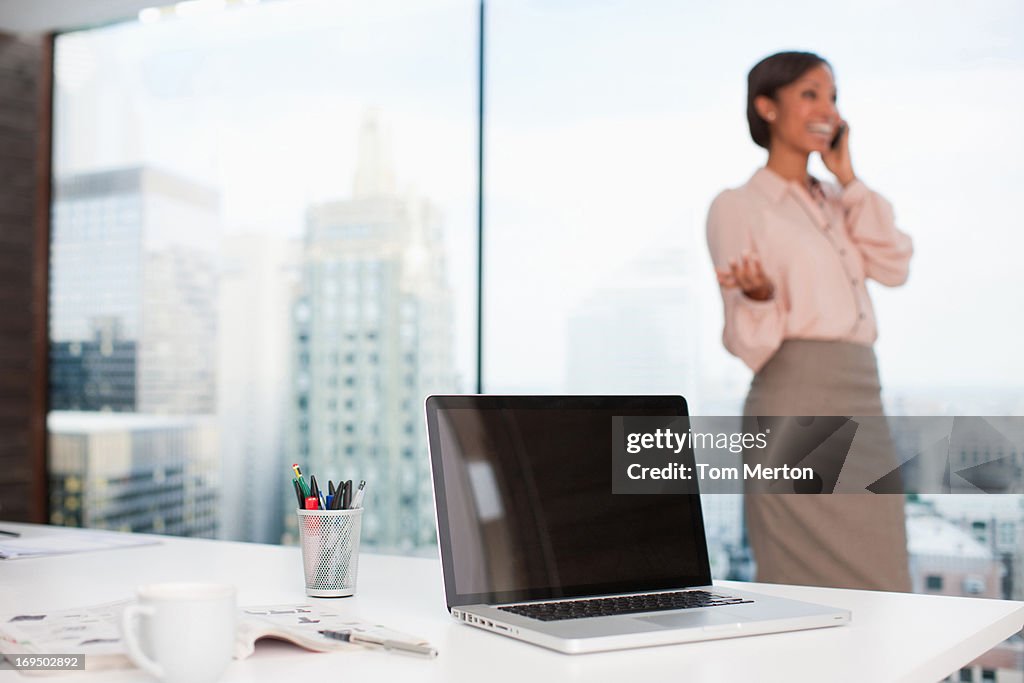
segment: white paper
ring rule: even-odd
[[[65,533],[59,532],[12,539],[0,539],[0,559],[14,559],[65,554],[155,544],[160,543],[158,539],[132,534],[125,534],[92,530],[77,530]]]

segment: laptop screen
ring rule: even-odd
[[[612,495],[612,432],[614,416],[686,416],[686,403],[682,397],[502,396],[430,396],[425,403],[447,606],[521,601],[676,588],[710,584],[711,580],[699,495],[693,494],[661,495]],[[692,451],[679,454],[692,465]]]

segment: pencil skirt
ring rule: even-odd
[[[911,591],[905,522],[904,495],[892,494],[786,494],[746,493],[744,508],[749,540],[757,567],[756,580],[763,582],[907,592]],[[743,412],[748,416],[883,416],[876,357],[871,347],[847,342],[808,340],[786,340],[764,367],[753,378]],[[895,451],[887,427],[879,420],[864,440],[876,451],[888,451],[889,460],[895,461]]]

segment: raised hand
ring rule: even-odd
[[[728,268],[716,269],[718,281],[723,288],[729,288],[738,287],[748,298],[759,301],[765,301],[771,299],[774,295],[774,285],[765,273],[758,255],[753,252],[745,251],[740,259],[730,259]]]

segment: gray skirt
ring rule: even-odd
[[[749,539],[757,566],[756,580],[764,582],[892,591],[911,591],[905,524],[904,497],[900,495],[847,494],[811,495],[749,493],[745,497],[745,515]],[[753,379],[744,409],[746,416],[828,415],[841,416],[883,416],[876,359],[872,347],[846,342],[806,340],[787,340]],[[871,436],[872,448],[894,461],[894,449],[887,428]]]

